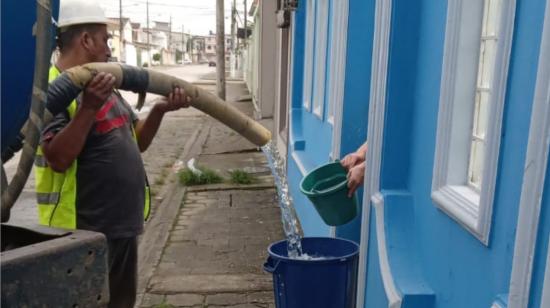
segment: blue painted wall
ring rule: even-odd
[[[294,72],[292,100],[289,161],[288,172],[290,188],[294,200],[294,204],[303,229],[306,236],[321,235],[328,236],[330,229],[322,221],[310,202],[299,192],[299,183],[303,176],[298,167],[299,162],[308,172],[316,167],[328,162],[332,144],[332,126],[326,121],[327,115],[327,101],[325,105],[323,119],[319,118],[303,107],[304,51],[306,12],[306,1],[301,1],[296,15],[294,56]],[[343,122],[342,128],[341,151],[342,156],[357,149],[365,141],[368,115],[368,99],[369,99],[372,44],[372,33],[374,1],[349,0],[350,9],[348,24],[348,38],[346,72],[346,78],[344,91]],[[337,235],[359,242],[361,213],[357,219],[337,229]],[[330,60],[330,38],[327,47],[327,64]],[[328,89],[328,82],[325,87],[325,94]],[[318,74],[314,69],[313,74]]]
[[[294,206],[305,236],[327,236],[329,232],[329,227],[325,225],[309,201],[299,190],[299,185],[303,176],[293,156],[297,157],[305,169],[309,171],[326,162],[330,152],[332,133],[331,127],[317,118],[303,107],[303,92],[305,43],[306,19],[306,1],[300,1],[295,14],[293,58],[293,80],[290,122],[290,140],[287,172],[290,191],[294,201]]]
[[[406,233],[416,244],[416,251],[419,255],[417,268],[436,295],[435,307],[489,307],[498,294],[508,293],[518,209],[533,95],[545,0],[518,2],[503,122],[503,129],[491,232],[490,245],[486,247],[460,225],[435,207],[430,197],[433,169],[439,95],[446,17],[446,2],[431,0],[414,1],[393,0],[386,112],[381,179],[381,190],[397,190],[410,194],[411,220],[415,222],[413,232]],[[366,307],[388,307],[384,294],[378,294],[380,287],[371,283],[380,283],[378,276],[377,243],[372,236],[375,232],[375,224],[370,224],[371,241],[369,245]],[[393,232],[399,232],[401,224],[387,226]],[[398,288],[405,288],[400,282],[396,281]]]
[[[341,136],[341,157],[355,150],[364,143],[367,137],[368,115],[368,110],[370,94],[370,84],[374,18],[374,0],[349,0],[347,59],[345,86]],[[346,225],[337,228],[336,233],[338,237],[347,238],[360,243],[361,213],[360,211],[358,217]],[[358,200],[362,200],[362,188],[358,193]]]

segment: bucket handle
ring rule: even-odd
[[[335,186],[324,189],[318,190],[314,188],[311,191],[312,193],[323,194],[331,191],[335,188],[333,187]],[[337,174],[330,177],[319,182],[316,186],[317,186],[321,183],[325,183],[341,177],[345,177],[341,174]],[[336,185],[340,185],[342,183],[340,183]],[[347,178],[346,181],[347,183]]]
[[[265,263],[264,262],[263,268],[266,272],[273,273],[275,272],[280,262],[280,260],[276,260],[270,256],[269,256]]]

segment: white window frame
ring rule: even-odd
[[[331,20],[330,41],[330,56],[329,73],[327,74],[328,94],[328,103],[327,122],[334,127],[333,141],[338,140],[337,146],[333,146],[333,157],[340,154],[340,146],[339,142],[340,138],[344,91],[345,80],[347,41],[348,14],[349,8],[348,0],[332,1]]]
[[[330,59],[329,72],[327,76],[328,90],[328,103],[327,122],[333,126],[331,154],[330,152],[329,161],[333,161],[340,157],[341,145],[342,120],[346,62],[347,57],[346,53],[347,49],[347,34],[349,7],[349,0],[332,1],[330,17],[331,22],[330,39],[329,41],[331,50]],[[336,227],[330,227],[330,237],[336,237]]]
[[[315,41],[314,45],[315,61],[313,75],[314,84],[313,85],[313,96],[312,100],[313,104],[313,114],[321,120],[323,119],[323,115],[325,99],[325,87],[327,78],[326,74],[327,58],[328,21],[329,15],[329,7],[330,5],[329,0],[316,0],[315,15],[316,13],[315,24]]]
[[[481,188],[479,192],[467,185],[468,163],[469,161],[472,123],[462,119],[472,119],[475,88],[478,69],[479,54],[481,35],[481,24],[483,16],[483,2],[478,0],[449,0],[448,5],[439,110],[432,188],[432,198],[436,206],[449,215],[481,241],[484,245],[488,245],[497,172],[503,111],[515,12],[515,0],[503,0],[501,6],[502,11],[499,24],[493,79],[490,87],[493,91],[489,100],[489,116],[486,134],[486,144]],[[473,104],[464,104],[469,100]]]
[[[314,52],[313,45],[314,47],[315,27],[315,1],[311,0],[306,0],[306,23],[304,57],[303,89],[303,105],[306,110],[310,111],[311,107],[313,79],[313,68]]]

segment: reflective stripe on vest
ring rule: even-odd
[[[48,166],[47,161],[43,155],[42,147],[38,145],[35,161],[36,196],[38,205],[39,223],[43,225],[69,229],[76,229],[76,180],[77,160],[73,161],[70,167],[62,173],[56,172]],[[150,213],[150,194],[148,182],[146,183],[145,192],[144,216],[146,220]],[[67,109],[70,119],[74,117],[78,105],[74,99]],[[51,66],[49,73],[49,83],[61,74],[55,66]],[[135,142],[137,142],[135,132],[133,132]]]

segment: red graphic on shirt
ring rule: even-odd
[[[96,127],[96,131],[104,134],[112,130],[120,127],[124,125],[128,120],[128,115],[122,115],[120,116],[110,120],[105,120],[97,122]]]
[[[103,134],[107,133],[112,130],[120,127],[124,125],[128,120],[128,115],[126,114],[116,117],[112,119],[106,119],[107,116],[112,108],[117,102],[116,97],[112,95],[110,98],[96,114],[96,131]]]
[[[104,120],[106,116],[110,110],[114,105],[116,102],[116,98],[111,95],[110,99],[103,106],[97,113],[96,116],[96,121],[100,121]]]

